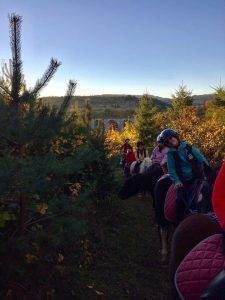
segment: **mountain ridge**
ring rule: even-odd
[[[91,100],[91,102],[98,100],[107,100],[109,101],[118,100],[118,98],[128,99],[129,97],[129,101],[136,100],[140,100],[140,99],[143,95],[120,94],[119,94],[102,94],[98,95],[88,95],[80,96],[78,95],[73,97],[73,101],[80,100],[86,101],[87,99]],[[207,94],[193,95],[195,105],[202,105],[207,101],[213,98],[214,94],[213,93],[211,94]],[[50,105],[52,101],[56,104],[55,102],[58,100],[62,101],[63,97],[64,96],[45,96],[47,97],[42,97],[43,101],[49,103]],[[152,98],[168,105],[171,105],[172,99],[170,98],[152,95],[150,95]]]

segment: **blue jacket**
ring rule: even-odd
[[[167,153],[167,158],[168,172],[170,176],[170,177],[174,184],[181,183],[181,181],[177,174],[176,169],[174,158],[172,153],[177,151],[180,159],[180,162],[181,170],[183,174],[183,179],[186,181],[191,180],[193,177],[191,164],[188,162],[187,157],[187,152],[185,148],[187,144],[186,142],[181,142],[179,149],[175,148],[170,148],[168,152]],[[203,164],[203,162],[207,164],[208,166],[208,163],[204,156],[194,147],[192,145],[192,152],[196,159]]]

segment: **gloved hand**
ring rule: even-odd
[[[183,186],[183,185],[180,181],[180,183],[175,184],[175,188],[178,189],[182,188]]]

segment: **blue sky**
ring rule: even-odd
[[[152,94],[169,97],[182,81],[196,94],[213,92],[210,86],[218,85],[220,77],[225,84],[225,0],[36,0],[0,0],[0,59],[10,59],[10,54],[7,13],[15,12],[23,16],[22,35],[22,55],[24,62],[23,67],[27,84],[32,86],[37,78],[41,76],[51,57],[55,57],[62,61],[62,65],[53,79],[42,95],[63,95],[67,87],[67,83],[70,78],[77,80],[78,86],[76,94],[81,95],[112,93],[141,94],[147,91]]]

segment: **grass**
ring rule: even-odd
[[[158,253],[159,247],[157,228],[154,222],[154,215],[150,199],[141,200],[138,198],[133,198],[128,200],[123,200],[115,199],[106,207],[100,212],[96,212],[94,219],[90,223],[92,227],[89,238],[91,243],[92,260],[88,268],[82,271],[82,280],[88,286],[89,291],[85,299],[102,299],[123,300],[127,299],[144,300],[164,300],[169,299],[168,293],[170,289],[168,272],[168,268],[161,266]]]

